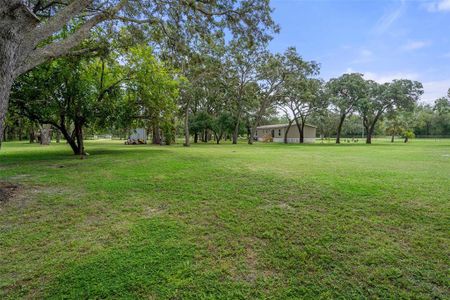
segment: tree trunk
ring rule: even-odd
[[[3,141],[6,142],[8,139],[8,127],[7,125],[4,129]]]
[[[366,144],[371,144],[372,142],[372,137],[374,130],[374,126],[369,126],[371,127],[367,128],[367,131]]]
[[[40,144],[43,145],[50,145],[51,139],[51,125],[49,124],[43,124],[45,125],[40,125]]]
[[[340,144],[340,140],[342,128],[343,124],[345,120],[346,116],[344,113],[343,115],[341,115],[338,126],[337,131],[336,140],[336,144]]]
[[[30,126],[29,131],[29,143],[31,144],[35,143],[36,137],[34,129],[34,126]]]
[[[198,142],[198,132],[195,132],[194,135],[194,143],[197,144]]]
[[[250,135],[248,139],[248,144],[253,144],[253,140],[255,135],[255,133],[257,130],[257,128],[261,121],[262,117],[260,113],[260,111],[256,117],[255,123],[253,125],[250,129]]]
[[[254,140],[255,133],[257,130],[257,126],[259,125],[256,121],[255,123],[250,129],[248,141],[248,144],[252,145]]]
[[[300,136],[299,141],[299,143],[303,143],[303,125],[299,122],[298,121],[297,117],[296,119],[295,117],[295,122],[299,131]]]
[[[301,124],[300,137],[300,143],[303,144],[304,142],[304,128],[305,124],[303,120]]]
[[[392,134],[391,141],[391,143],[394,143],[395,135],[396,134]]]
[[[75,155],[79,154],[80,151],[78,146],[75,141],[69,133],[67,129],[63,123],[62,125],[59,129],[66,140],[67,142],[70,146],[74,154]]]
[[[60,143],[61,138],[61,134],[60,130],[56,129],[56,143]]]
[[[189,102],[187,102],[186,106],[184,124],[184,136],[185,140],[183,144],[183,146],[188,147],[190,146],[190,142],[189,125]]]
[[[74,154],[78,155],[83,156],[85,155],[84,146],[84,139],[83,134],[82,123],[78,121],[75,121],[75,136],[78,147],[78,149],[77,153]]]
[[[34,17],[24,9],[24,4],[19,0],[0,1],[0,16],[1,20],[0,27],[0,149],[4,133],[6,117],[8,111],[9,99],[13,83],[17,75],[15,69],[18,60],[23,51],[23,43],[22,43],[24,34],[30,29],[30,25],[34,25],[33,21]]]
[[[152,144],[161,144],[161,137],[159,128],[155,123],[153,126]]]
[[[288,134],[293,122],[293,120],[290,120],[288,124],[288,126],[285,131],[284,138],[284,143],[287,144],[288,142]]]
[[[383,112],[383,110],[380,110],[376,115],[371,124],[368,121],[366,122],[367,126],[365,126],[367,130],[367,133],[366,144],[371,144],[372,140],[373,132],[374,134],[376,124]]]
[[[248,143],[251,144],[253,144],[253,138],[258,126],[266,112],[267,108],[269,105],[269,99],[266,98],[261,104],[260,108],[257,113],[255,120],[255,122],[251,129],[249,141]]]
[[[405,135],[404,143],[407,143],[409,140],[410,139],[406,136]]]
[[[0,38],[0,149],[3,139],[4,141],[4,136],[6,117],[8,109],[9,103],[9,99],[12,86],[13,82],[13,60],[9,57],[13,54],[8,52],[12,51],[9,49],[7,43],[3,46],[4,40]]]
[[[237,144],[239,131],[240,123],[239,119],[236,123],[232,138],[232,144]]]
[[[215,132],[214,135],[215,133],[216,143],[219,144],[220,144],[220,142],[223,136],[223,133],[222,133],[219,135],[218,136]]]
[[[18,140],[21,141],[22,141],[23,137],[23,132],[22,121],[20,121],[18,132]]]

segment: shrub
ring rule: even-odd
[[[409,130],[408,130],[403,133],[404,140],[405,138],[404,142],[406,143],[410,140],[408,139],[411,139],[415,138],[415,135],[413,131]]]

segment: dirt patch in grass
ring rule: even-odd
[[[274,209],[279,209],[283,210],[290,211],[294,209],[291,205],[285,202],[280,202],[276,203],[271,203],[264,205],[261,206],[261,208],[268,211],[272,211]]]
[[[9,201],[19,193],[21,189],[21,186],[19,185],[6,182],[0,182],[0,205]]]
[[[162,213],[164,210],[163,208],[153,207],[148,207],[148,206],[143,208],[143,212],[142,215],[146,218],[151,218]]]
[[[253,285],[259,280],[267,280],[267,279],[275,276],[276,274],[274,270],[268,269],[260,262],[260,258],[258,253],[267,246],[265,242],[255,237],[246,237],[248,238],[243,238],[240,244],[244,247],[243,252],[240,252],[239,256],[231,263],[229,271],[230,271],[230,274],[234,281],[241,281],[246,282]]]

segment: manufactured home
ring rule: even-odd
[[[263,141],[271,138],[273,142],[283,143],[284,141],[286,130],[287,132],[287,143],[299,143],[300,139],[300,132],[296,124],[292,124],[290,128],[288,124],[278,124],[276,125],[271,125],[261,126],[257,127],[256,135],[255,138],[259,141]],[[305,124],[304,129],[304,143],[314,143],[316,136],[316,126]]]

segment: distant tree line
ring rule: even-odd
[[[1,8],[2,23],[0,44],[1,66],[0,98],[2,107],[0,118],[0,141],[11,139],[27,139],[49,144],[52,134],[58,142],[63,138],[77,155],[85,155],[84,140],[88,134],[111,133],[126,138],[132,128],[143,127],[150,133],[154,144],[172,144],[177,136],[183,136],[185,147],[192,143],[229,140],[235,145],[241,136],[251,145],[254,141],[256,129],[259,125],[284,122],[297,127],[300,133],[300,143],[304,142],[304,128],[307,123],[318,125],[318,133],[323,137],[335,137],[338,144],[343,137],[363,137],[369,145],[376,134],[400,135],[406,139],[414,135],[449,135],[449,96],[437,100],[433,106],[419,103],[424,88],[419,82],[401,78],[388,83],[379,83],[365,79],[362,73],[345,74],[326,82],[320,78],[320,64],[314,61],[305,61],[295,47],[289,47],[282,53],[271,53],[267,46],[279,27],[271,19],[271,10],[266,0],[244,0],[234,4],[224,0],[207,3],[168,1],[13,1]],[[21,41],[26,47],[14,57],[9,56]],[[7,18],[15,8],[16,19]],[[23,17],[22,23],[16,21],[18,17]]]
[[[422,104],[418,106],[414,112],[412,124],[412,128],[415,134],[419,136],[443,136],[450,137],[450,89],[447,97],[443,97],[436,100],[433,105],[429,104]]]

